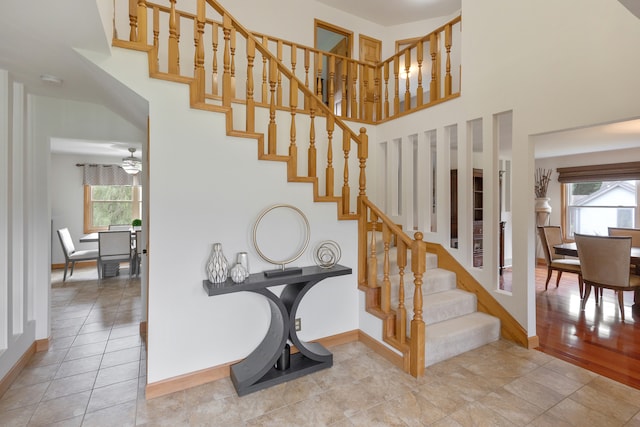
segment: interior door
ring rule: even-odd
[[[376,116],[380,118],[381,110],[381,104],[379,96],[380,90],[380,76],[375,74],[377,74],[375,66],[381,61],[381,51],[382,41],[360,34],[359,37],[359,60],[371,66],[364,66],[359,80],[360,100],[360,111],[361,117],[368,120],[372,120],[374,115],[374,107]],[[375,103],[376,97],[376,92],[378,95],[378,100],[377,104]],[[378,82],[376,86],[376,78]]]

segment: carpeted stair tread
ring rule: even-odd
[[[489,343],[498,340],[500,335],[500,322],[498,318],[480,312],[476,312],[426,326],[426,344],[425,355],[426,367]]]

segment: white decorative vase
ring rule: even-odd
[[[246,270],[242,264],[237,264],[231,269],[230,274],[231,278],[234,283],[242,283],[249,275],[248,271]]]
[[[552,212],[552,208],[549,203],[550,198],[546,197],[540,197],[535,199],[535,209],[537,221],[537,226],[544,226],[548,224],[549,217],[551,212]]]
[[[213,244],[212,251],[206,266],[207,273],[208,279],[211,283],[222,283],[226,281],[228,274],[228,264],[226,259],[222,251],[220,242]]]

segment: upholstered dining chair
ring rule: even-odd
[[[547,276],[545,286],[546,291],[553,271],[557,271],[556,283],[556,287],[558,287],[563,271],[577,274],[579,287],[580,297],[584,298],[584,288],[581,273],[581,265],[579,260],[574,258],[566,258],[562,255],[555,254],[554,245],[563,244],[562,231],[560,226],[538,226],[539,237],[541,241],[547,267]]]
[[[98,260],[100,277],[103,278],[107,276],[109,271],[117,272],[121,262],[129,262],[129,275],[132,276],[132,261],[131,234],[128,230],[126,231],[106,231],[98,233]]]
[[[634,228],[610,227],[608,227],[608,236],[631,236],[631,247],[640,247],[640,229]],[[633,265],[635,266],[630,267],[634,270],[638,270],[639,266]]]
[[[630,274],[630,258],[631,236],[599,236],[576,234],[574,235],[581,264],[583,282],[586,286],[582,306],[583,310],[592,287],[601,288],[606,288],[614,290],[617,296],[621,319],[624,321],[624,310],[623,291],[640,290],[640,276]]]
[[[66,281],[67,270],[70,263],[71,265],[69,277],[72,277],[76,261],[90,261],[98,259],[98,249],[82,250],[76,250],[68,228],[64,228],[56,230],[60,240],[65,258],[65,262],[63,278],[63,282]]]

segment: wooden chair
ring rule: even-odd
[[[63,282],[66,281],[67,270],[69,263],[71,263],[70,278],[72,275],[74,270],[75,262],[80,261],[98,260],[98,249],[82,250],[76,250],[68,228],[62,228],[57,231],[62,247],[65,258],[65,264],[64,269]]]
[[[563,243],[562,234],[561,226],[539,226],[538,231],[544,254],[547,267],[547,277],[545,287],[546,291],[553,271],[557,271],[556,286],[557,288],[563,272],[568,272],[578,274],[578,280],[580,296],[582,299],[584,295],[584,288],[581,273],[581,265],[579,260],[574,258],[566,258],[562,255],[556,254],[553,246],[559,244]]]
[[[100,278],[107,277],[111,272],[114,275],[118,273],[120,262],[129,262],[129,274],[131,277],[133,270],[132,259],[131,236],[130,231],[106,231],[104,232],[99,232],[98,247],[98,259]]]
[[[574,235],[581,264],[583,282],[586,286],[585,293],[582,303],[583,311],[592,286],[600,289],[605,288],[615,290],[622,320],[624,321],[624,310],[623,291],[635,291],[640,289],[640,276],[630,274],[630,260],[631,236],[598,236],[576,234]]]

